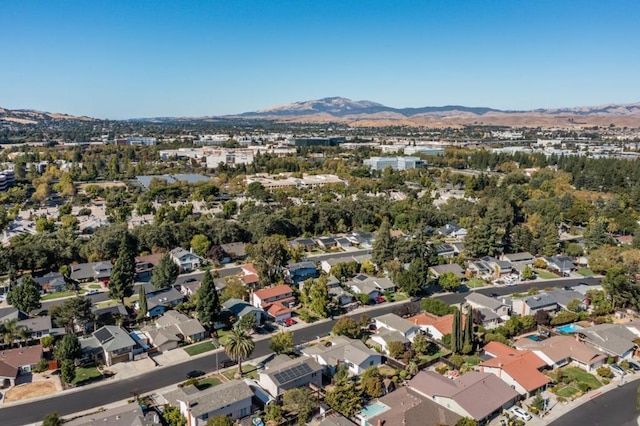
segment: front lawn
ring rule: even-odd
[[[579,391],[578,389],[572,386],[566,386],[556,392],[555,394],[560,397],[567,398],[567,399],[578,393]]]
[[[188,346],[183,348],[188,355],[192,356],[210,351],[214,350],[218,348],[214,341],[208,341]]]
[[[196,386],[199,390],[204,390],[218,385],[221,384],[221,380],[219,378],[213,377],[210,377],[199,380]]]
[[[586,268],[579,268],[576,272],[581,275],[585,277],[591,277],[595,275],[590,269]]]
[[[481,361],[481,359],[476,355],[472,355],[468,356],[464,356],[464,359],[465,363],[471,366],[475,366],[478,365]]]
[[[475,277],[476,278],[472,278],[466,282],[466,286],[469,288],[478,288],[487,286],[487,283],[483,280],[479,278]]]
[[[390,301],[396,302],[403,301],[408,299],[408,296],[403,293],[396,293],[392,294],[392,300],[389,301],[392,302]]]
[[[243,377],[246,377],[257,380],[259,377],[255,366],[251,364],[242,364]],[[233,380],[235,375],[237,371],[237,365],[232,366],[233,367],[221,373],[229,380]]]
[[[49,300],[61,298],[66,297],[75,296],[77,292],[73,291],[62,291],[64,292],[47,293],[42,296],[41,300]],[[83,289],[82,289],[77,293],[81,294],[85,292],[87,291]]]
[[[569,377],[573,380],[579,383],[585,383],[589,384],[592,390],[597,389],[602,386],[601,382],[593,375],[577,367],[568,367],[563,369],[563,376]]]
[[[100,289],[103,287],[99,284],[91,284],[87,286],[89,287],[87,288],[94,289]]]
[[[105,300],[107,301],[99,302],[96,305],[97,308],[103,308],[111,306],[114,306],[119,304],[119,302],[114,300]]]
[[[534,270],[537,276],[541,279],[552,279],[559,278],[558,276],[554,274],[547,271],[542,270],[538,269],[536,269]]]
[[[102,378],[102,374],[98,370],[96,367],[89,367],[85,368],[79,367],[76,370],[76,376],[73,382],[73,384],[77,386],[81,386],[98,380]]]

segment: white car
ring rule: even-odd
[[[608,365],[608,366],[613,372],[618,374],[618,375],[622,376],[626,375],[626,373],[623,368],[615,364],[610,364],[612,365]]]
[[[95,289],[91,289],[93,290],[89,290],[86,294],[85,292],[85,295],[94,295],[100,293],[100,291]]]
[[[527,421],[532,419],[532,415],[530,413],[523,409],[517,406],[513,406],[507,411],[522,420]]]

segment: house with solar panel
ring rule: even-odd
[[[130,337],[129,333],[120,327],[107,325],[97,330],[89,336],[81,337],[79,340],[83,356],[83,361],[92,361],[98,364],[102,364],[110,366],[120,362],[131,361],[133,358],[136,342]]]
[[[322,372],[323,368],[315,359],[306,357],[292,359],[285,355],[277,355],[271,359],[264,365],[264,369],[259,374],[259,385],[276,399],[278,397],[288,390],[305,386],[312,385],[320,387],[322,383]]]

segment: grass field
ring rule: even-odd
[[[472,288],[477,288],[487,286],[487,283],[483,280],[479,278],[472,278],[466,282],[467,287]]]
[[[76,291],[66,291],[62,292],[48,293],[42,296],[41,300],[51,300],[60,298],[73,296],[76,295]],[[77,293],[82,294],[86,292],[86,290],[84,289],[80,289]]]
[[[221,380],[219,378],[213,377],[209,377],[198,381],[198,384],[195,386],[200,390],[204,390],[208,388],[216,386],[220,384],[221,384]]]
[[[561,389],[556,392],[556,395],[561,397],[568,398],[572,397],[574,394],[578,393],[578,389],[574,387],[569,385]]]
[[[87,286],[91,289],[100,289],[103,287],[99,284],[91,284]]]
[[[592,389],[596,389],[602,386],[601,382],[593,375],[577,367],[568,367],[563,370],[563,375],[569,377],[579,383],[586,383],[590,385]]]
[[[72,384],[80,386],[97,380],[103,376],[96,367],[89,367],[85,368],[77,367],[76,370],[76,377]]]
[[[576,272],[581,275],[586,277],[590,277],[595,275],[590,269],[586,268],[579,268]]]
[[[259,377],[255,366],[251,364],[242,364],[243,377],[246,377],[257,380]],[[221,373],[228,379],[233,381],[234,376],[237,371],[237,365]]]
[[[217,349],[219,347],[212,341],[204,342],[188,346],[183,348],[188,355],[192,356],[210,351]]]
[[[535,269],[535,272],[539,279],[550,279],[559,278],[558,276],[547,271],[542,270],[538,269]]]

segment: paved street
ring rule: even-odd
[[[124,379],[105,379],[113,381],[104,384],[98,383],[94,387],[80,388],[73,393],[68,392],[49,398],[0,408],[0,417],[2,426],[17,426],[39,422],[47,413],[58,412],[61,416],[100,407],[113,402],[130,398],[133,392],[140,393],[148,393],[186,380],[185,373],[191,370],[200,370],[210,373],[216,371],[220,362],[228,359],[225,353],[221,351],[196,358],[180,364],[162,367],[144,374]],[[329,320],[294,330],[294,339],[296,344],[307,342],[328,334],[337,320]],[[256,341],[256,346],[252,357],[260,357],[270,354],[269,338]],[[366,314],[372,317],[392,312],[401,303],[377,307],[367,310]],[[349,315],[357,320],[364,312],[360,312]]]

